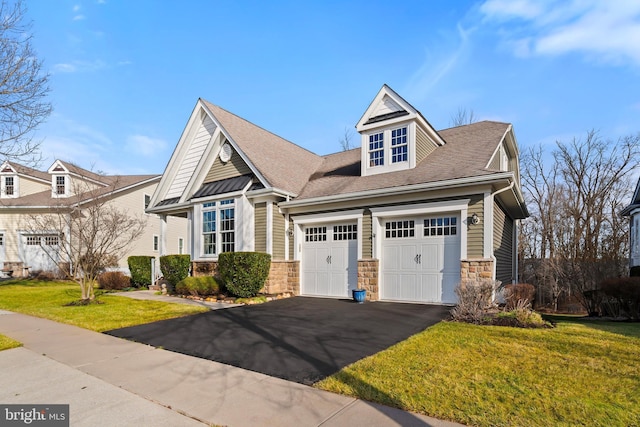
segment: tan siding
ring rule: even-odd
[[[272,258],[276,260],[285,260],[285,227],[286,223],[284,215],[277,212],[277,208],[278,207],[274,206],[273,219],[273,234],[272,232],[273,245],[272,252],[273,250]]]
[[[416,126],[416,163],[419,163],[431,153],[435,150],[435,146],[429,139],[424,131],[420,127]]]
[[[188,151],[179,167],[178,171],[165,197],[167,198],[180,197],[197,166],[215,130],[215,123],[206,115],[190,145]]]
[[[20,198],[21,197],[45,191],[51,191],[51,183],[43,183],[40,181],[36,181],[22,176],[17,179],[19,179],[18,188]]]
[[[467,254],[468,258],[483,258],[484,254],[484,245],[483,241],[484,229],[483,225],[484,221],[484,196],[481,194],[470,196],[470,200],[468,208],[468,212],[469,218],[474,212],[478,215],[480,222],[476,225],[469,225],[467,237]]]
[[[493,227],[494,231],[493,239],[494,255],[496,259],[496,279],[501,281],[504,284],[511,283],[513,279],[513,220],[507,216],[497,202],[494,202],[494,223]]]
[[[367,209],[364,213],[362,221],[362,231],[361,229],[360,234],[362,241],[362,259],[369,259],[373,257],[372,240],[371,238],[372,234],[372,219],[371,212]]]
[[[256,203],[255,206],[254,220],[255,234],[255,251],[260,252],[267,252],[266,241],[267,230],[266,207],[266,203],[262,202],[263,203]]]
[[[219,158],[216,159],[212,167],[205,178],[205,183],[211,182],[243,175],[251,174],[251,170],[238,154],[234,151],[230,159],[226,164],[221,162]]]
[[[500,157],[499,152],[497,152],[492,159],[489,165],[489,168],[487,169],[496,170],[500,170]]]
[[[294,239],[293,237],[287,237],[289,240],[289,260],[294,260],[295,256],[295,252]],[[288,226],[289,231],[290,230],[294,230],[294,223],[292,219],[290,218]]]

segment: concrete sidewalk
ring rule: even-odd
[[[459,425],[331,393],[257,373],[128,341],[68,325],[20,314],[0,311],[0,332],[23,343],[25,347],[0,352],[0,403],[70,403],[71,426],[129,425],[134,426],[188,426],[206,424],[237,426],[453,426]]]

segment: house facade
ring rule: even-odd
[[[380,300],[450,304],[456,302],[455,287],[464,280],[496,279],[508,284],[516,280],[517,221],[528,215],[521,191],[516,137],[510,124],[487,121],[436,131],[418,110],[384,84],[355,126],[360,136],[360,148],[323,156],[317,155],[204,100],[199,98],[147,210],[165,216],[185,216],[189,221],[189,252],[192,258],[194,275],[215,274],[218,253],[229,251],[260,251],[272,255],[272,267],[265,291],[327,297],[350,297],[352,289],[365,288],[368,300]]]
[[[640,178],[635,189],[631,203],[622,211],[622,216],[628,216],[630,221],[629,236],[629,251],[630,249],[629,265],[631,269],[635,268],[640,268]]]
[[[117,209],[144,220],[145,226],[142,236],[130,245],[127,252],[117,260],[117,269],[128,272],[127,259],[129,255],[146,255],[158,257],[161,252],[178,253],[185,250],[187,223],[185,219],[176,217],[163,221],[158,215],[144,213],[160,180],[160,175],[103,175],[94,173],[67,162],[56,160],[47,171],[41,171],[9,161],[3,162],[0,167],[0,269],[11,272],[17,278],[38,271],[56,271],[60,262],[64,262],[59,246],[64,243],[59,231],[34,228],[34,218],[57,215],[66,209],[77,208],[81,209],[95,197],[108,197],[110,203]]]

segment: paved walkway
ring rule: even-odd
[[[76,327],[20,314],[0,311],[0,332],[23,343],[24,347],[0,352],[0,403],[69,403],[71,426],[189,426],[206,424],[240,426],[452,426],[459,425],[331,393],[250,371],[137,343]]]

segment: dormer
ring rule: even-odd
[[[69,171],[61,161],[57,160],[49,169],[48,172],[51,176],[52,194],[52,198],[63,198],[71,196],[70,181],[70,175]]]
[[[19,197],[19,183],[18,174],[16,170],[9,162],[5,161],[0,167],[0,198],[15,198]]]
[[[437,132],[418,111],[388,86],[384,84],[355,127],[361,136],[361,175],[365,176],[402,170],[412,169],[434,150],[446,143]]]

